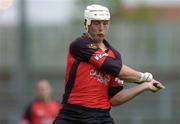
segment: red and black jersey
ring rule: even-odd
[[[111,97],[116,93],[122,89],[123,85],[121,81],[117,78],[116,77],[119,73],[121,69],[122,65],[121,57],[119,53],[112,47],[109,44],[106,40],[103,41],[107,48],[106,52],[97,47],[93,40],[87,36],[83,35],[83,36],[78,38],[73,42],[70,45],[67,59],[66,74],[66,78],[65,93],[63,97],[63,103],[73,104],[91,108],[109,109],[110,108],[109,97]]]
[[[60,107],[59,105],[56,101],[52,100],[51,100],[46,103],[44,101],[38,100],[36,100],[32,102],[28,107],[25,112],[21,121],[21,124],[52,124],[53,121],[57,115],[59,111]]]

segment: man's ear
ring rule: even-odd
[[[84,23],[85,28],[86,26],[87,20],[85,18]]]
[[[84,26],[86,31],[88,31],[87,27],[88,28],[86,25],[87,21],[85,18],[84,22]]]

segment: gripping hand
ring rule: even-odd
[[[151,73],[147,72],[143,73],[141,73],[141,77],[139,81],[140,82],[148,82],[153,80],[153,75]]]

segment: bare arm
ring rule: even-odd
[[[141,72],[135,70],[131,68],[126,65],[122,65],[122,67],[120,73],[119,72],[120,79],[130,82],[139,82],[139,81],[141,77]]]
[[[146,82],[132,88],[123,90],[118,92],[117,94],[110,99],[110,104],[111,102],[112,106],[115,106],[120,105],[127,102],[135,97],[145,91],[149,91],[147,90],[154,92],[158,91],[160,89],[156,87],[155,88],[154,83],[158,83],[156,81],[152,81],[150,82]],[[160,82],[159,84],[161,84]]]
[[[104,71],[113,76],[118,77],[116,76],[120,77],[120,79],[130,82],[134,82],[139,83],[149,81],[151,81],[153,78],[152,74],[148,73],[143,73],[131,68],[126,65],[123,65],[122,62],[121,57],[117,52],[117,58],[115,59],[101,49],[99,49],[96,45],[92,47],[93,46],[88,46],[92,44],[91,40],[86,40],[82,38],[79,38],[70,44],[70,54],[76,59],[82,61],[88,62],[95,66],[98,69]]]
[[[143,73],[132,68],[126,65],[122,65],[122,67],[119,73],[120,80],[121,79],[125,81],[136,83],[141,84],[139,83],[150,81],[154,80],[153,79],[153,78],[152,74],[147,72],[145,73]]]

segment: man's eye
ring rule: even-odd
[[[109,23],[105,21],[104,23],[103,21],[103,25],[107,25]]]
[[[99,25],[99,22],[94,22],[95,25]]]

